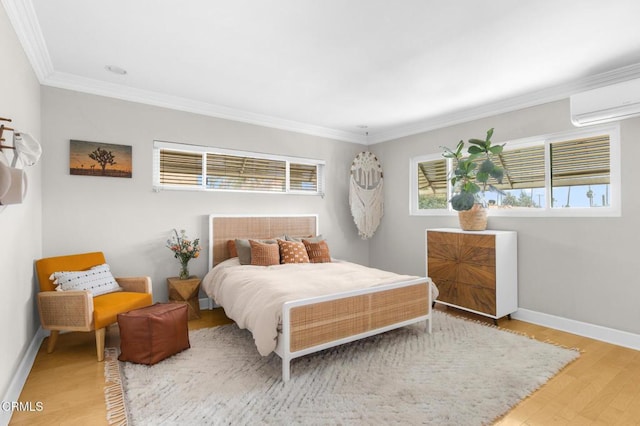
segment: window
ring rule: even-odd
[[[246,152],[158,141],[154,141],[153,183],[155,189],[175,189],[223,191],[235,191],[308,194],[324,195],[324,161]]]
[[[610,154],[609,150],[610,140],[609,135],[602,135],[593,137],[553,143],[550,144],[551,172],[551,204],[553,208],[588,207],[610,207],[610,195],[611,179]]]
[[[449,195],[447,176],[447,161],[440,156],[427,156],[412,163],[412,169],[415,168],[412,172],[412,176],[417,177],[417,201],[419,210],[447,210]]]
[[[490,192],[486,194],[491,216],[620,216],[620,187],[619,126],[610,126],[568,133],[507,142],[504,152],[497,158],[506,171],[502,184],[491,182],[504,193]],[[439,215],[452,213],[450,205],[447,201],[452,194],[448,179],[452,165],[451,161],[445,159],[439,153],[411,159],[411,215]]]

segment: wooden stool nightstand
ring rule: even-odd
[[[188,305],[188,319],[191,320],[200,318],[200,311],[198,295],[200,287],[201,279],[196,276],[192,276],[187,279],[181,279],[177,277],[173,277],[167,278],[169,293],[169,303],[180,303]]]

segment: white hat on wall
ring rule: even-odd
[[[12,179],[11,176],[10,167],[7,165],[0,158],[0,199],[6,195],[10,188]]]
[[[42,153],[42,149],[40,143],[32,136],[28,133],[22,132],[16,132],[14,135],[14,146],[19,158],[21,159],[26,166],[32,166],[36,164]]]

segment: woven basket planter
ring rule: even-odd
[[[480,204],[475,204],[470,210],[462,211],[458,212],[460,226],[462,230],[469,231],[481,231],[486,230],[487,226],[487,209]]]

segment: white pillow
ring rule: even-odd
[[[102,264],[91,268],[85,271],[59,272],[55,272],[49,277],[57,286],[56,291],[76,291],[87,290],[91,292],[94,297],[100,295],[123,290],[112,275],[108,264]]]

